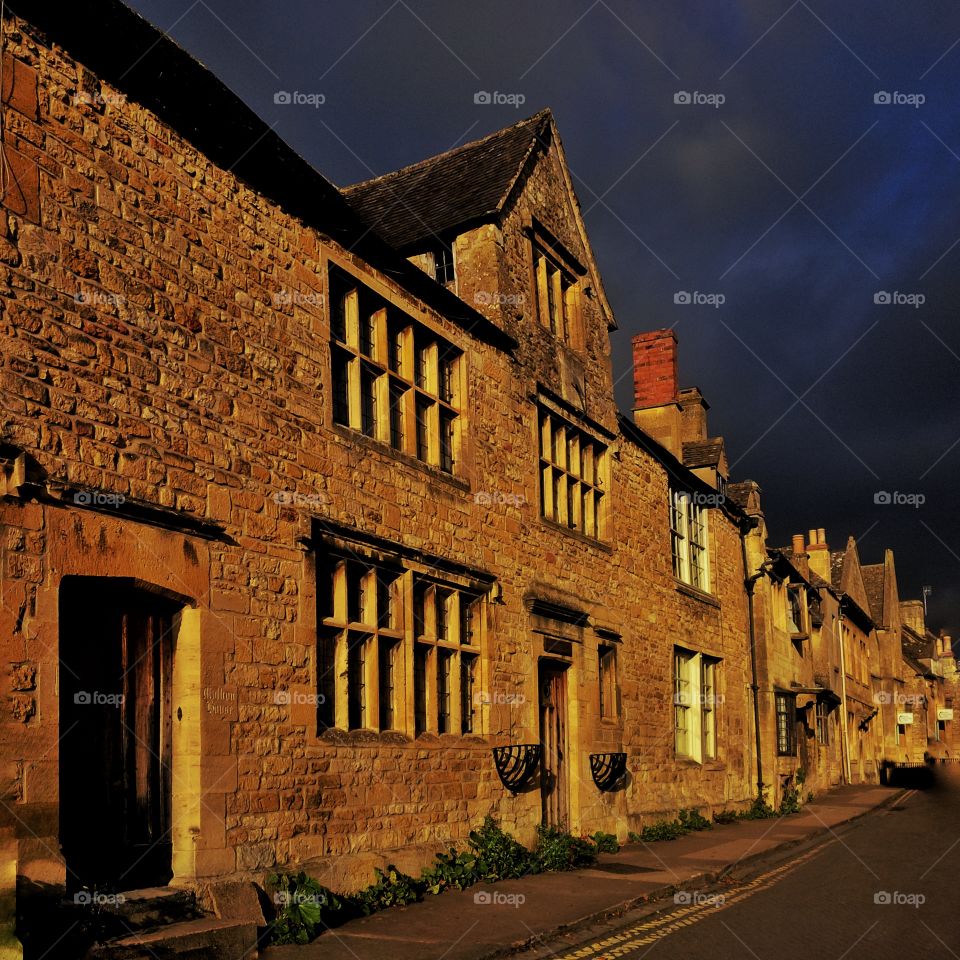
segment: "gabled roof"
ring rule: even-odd
[[[690,468],[707,467],[714,467],[719,465],[723,456],[724,448],[723,438],[716,437],[703,441],[684,442],[682,446],[684,465]]]
[[[831,552],[831,580],[834,588],[845,595],[846,601],[853,604],[870,623],[876,623],[876,617],[871,611],[864,582],[857,544],[853,536],[849,536],[845,550]]]
[[[408,251],[458,227],[499,213],[528,157],[536,149],[549,146],[551,136],[551,112],[545,109],[535,115],[485,137],[376,178],[345,187],[343,192],[352,208],[384,239],[398,250]]]
[[[904,624],[901,629],[901,645],[904,655],[908,655],[918,660],[931,659],[935,656],[936,648],[936,637],[928,632],[923,636]]]
[[[756,482],[750,479],[745,481],[731,482],[727,484],[725,490],[727,498],[742,510],[748,513],[759,511],[759,498],[762,490]]]
[[[404,255],[425,252],[437,240],[445,240],[474,226],[503,217],[522,192],[526,172],[551,151],[555,152],[565,202],[584,250],[585,266],[609,331],[617,328],[587,233],[562,144],[551,110],[545,109],[529,118],[477,140],[385,175],[344,188],[342,192],[352,210],[382,239]]]

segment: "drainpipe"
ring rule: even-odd
[[[758,676],[755,621],[753,604],[754,588],[756,581],[764,575],[768,564],[764,563],[758,572],[747,578],[748,563],[745,538],[748,530],[755,528],[757,522],[751,518],[752,522],[749,527],[742,526],[740,532],[743,568],[745,576],[744,583],[747,595],[751,664],[751,684],[757,765],[757,796],[763,798],[763,785]]]
[[[841,721],[841,741],[844,783],[848,784],[851,782],[848,718],[846,684],[845,658],[843,636],[843,623],[842,600],[838,606],[838,633],[841,679],[842,716]]]

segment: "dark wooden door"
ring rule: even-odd
[[[170,804],[171,800],[171,689],[174,603],[119,578],[66,578],[60,592],[60,831],[70,889],[83,885],[124,890],[166,884],[171,876]]]
[[[567,796],[568,792],[567,753],[567,725],[566,664],[542,659],[539,666],[540,733],[542,749],[541,780],[542,818],[544,823],[550,826],[566,828],[568,823]]]

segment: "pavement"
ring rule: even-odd
[[[623,914],[640,906],[673,896],[677,890],[693,890],[715,883],[731,873],[780,850],[809,841],[878,808],[890,806],[904,792],[896,788],[862,785],[836,788],[804,807],[800,814],[780,818],[721,825],[671,841],[625,845],[618,854],[601,856],[595,866],[584,870],[532,876],[448,892],[408,906],[390,909],[326,931],[309,945],[271,947],[260,952],[264,960],[490,960]]]
[[[720,883],[698,891],[689,891],[614,918],[553,937],[521,954],[524,960],[680,960],[708,955],[712,960],[836,960],[903,960],[907,956],[931,960],[956,960],[960,954],[960,913],[957,909],[956,878],[960,872],[960,779],[908,791],[889,806],[812,841],[727,874]]]

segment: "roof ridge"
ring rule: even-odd
[[[416,170],[423,168],[439,160],[453,156],[516,130],[526,125],[541,123],[552,115],[551,108],[547,107],[534,114],[513,124],[498,129],[482,137],[427,157],[392,171],[342,187],[341,192],[348,196],[355,190],[368,187],[373,184],[382,183],[401,176],[405,176]]]

